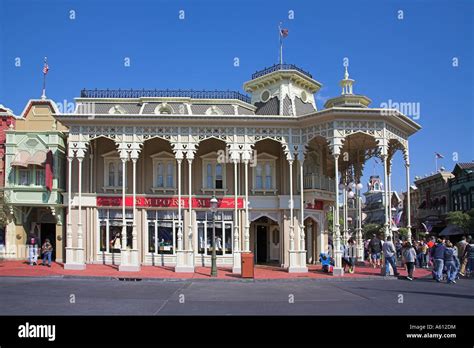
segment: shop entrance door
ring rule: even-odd
[[[56,225],[51,223],[41,223],[41,227],[39,239],[40,239],[40,249],[47,238],[50,242],[53,247],[53,251],[51,256],[52,260],[55,260],[56,248],[55,240],[56,240],[55,236],[56,232]]]
[[[265,225],[256,225],[256,259],[257,263],[266,263],[268,260],[268,227]]]

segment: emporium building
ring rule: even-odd
[[[241,252],[253,251],[256,263],[274,264],[291,272],[307,272],[307,264],[317,263],[320,252],[326,252],[331,239],[337,251],[350,235],[348,229],[336,223],[333,237],[329,237],[326,215],[332,209],[338,222],[339,209],[333,209],[342,184],[360,181],[364,161],[376,155],[385,165],[385,181],[389,183],[393,153],[399,150],[404,154],[407,184],[409,180],[408,137],[421,128],[417,124],[397,111],[369,107],[370,99],[353,93],[353,81],[346,71],[340,96],[328,100],[322,110],[317,109],[314,96],[322,86],[309,73],[293,65],[279,64],[255,73],[243,88],[250,96],[235,92],[219,92],[152,90],[82,90],[74,113],[54,115],[59,124],[67,128],[66,181],[63,204],[66,209],[64,239],[65,269],[83,269],[90,263],[117,264],[120,271],[138,271],[141,265],[172,266],[178,272],[193,272],[196,266],[210,266],[212,249],[211,235],[215,227],[218,266],[232,268],[235,273],[240,273]],[[358,253],[363,253],[360,222],[354,236],[358,243]],[[210,210],[210,200],[214,195],[219,201],[215,217]],[[336,252],[336,270],[341,270],[340,253]]]

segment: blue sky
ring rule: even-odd
[[[413,102],[420,106],[419,124],[424,128],[410,140],[412,177],[434,171],[434,151],[446,156],[438,163],[451,170],[454,166],[453,156],[464,162],[474,160],[473,124],[474,114],[473,41],[474,25],[474,1],[379,1],[269,1],[195,1],[88,1],[30,1],[0,0],[0,102],[19,114],[29,99],[41,96],[43,56],[47,56],[50,68],[47,84],[47,96],[57,101],[73,101],[82,88],[230,89],[242,91],[242,85],[255,71],[274,64],[278,59],[278,24],[282,19],[289,31],[284,50],[284,62],[296,64],[311,73],[323,86],[317,98],[320,109],[326,98],[340,94],[338,83],[343,75],[342,58],[349,57],[349,74],[357,81],[353,92],[370,96],[373,108],[389,102]],[[404,168],[401,153],[394,158],[393,187],[397,190],[405,189]],[[366,178],[374,172],[373,163],[367,163],[365,172]],[[234,57],[239,57],[240,67],[234,67]],[[376,164],[375,173],[382,174],[382,167]],[[130,67],[123,66],[126,57],[130,58]],[[185,19],[179,19],[180,10],[184,10]],[[453,57],[458,59],[458,66],[453,68]],[[290,9],[294,12],[294,19],[288,19]],[[18,57],[22,66],[15,66]],[[76,19],[70,19],[72,9]],[[404,19],[398,18],[402,10]]]

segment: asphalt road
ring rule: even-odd
[[[170,281],[156,280],[135,282],[114,280],[50,278],[26,278],[0,277],[0,315],[204,315],[441,315],[474,315],[474,279],[460,279],[457,284],[436,283],[429,279],[419,279],[412,282],[394,279],[366,280],[322,280],[224,281],[216,280]]]

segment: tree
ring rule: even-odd
[[[328,229],[330,233],[333,233],[333,224],[334,216],[333,211],[328,211],[326,217],[328,225]],[[339,225],[342,226],[343,222],[343,218],[340,217],[339,221]]]
[[[472,223],[472,218],[470,214],[474,214],[474,212],[469,211],[469,213],[465,213],[461,211],[452,211],[447,214],[446,220],[449,224],[454,225],[458,227],[464,231],[465,233],[469,233],[468,232],[471,227]]]
[[[365,239],[371,239],[374,233],[375,234],[380,234],[382,227],[381,225],[372,223],[368,223],[370,224],[365,224],[362,228],[362,232],[364,240]]]
[[[397,232],[398,234],[398,238],[401,240],[407,240],[408,238],[408,229],[403,227],[401,228],[399,228]]]

